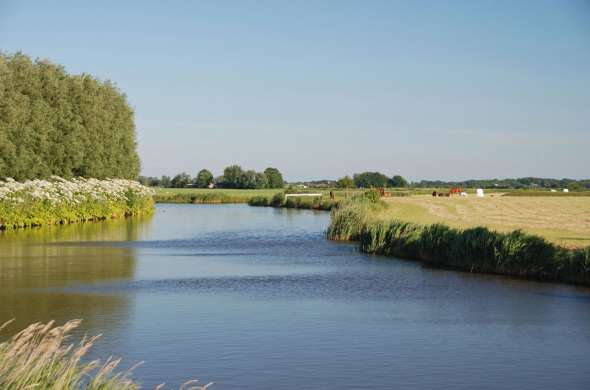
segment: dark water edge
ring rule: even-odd
[[[475,389],[588,389],[590,380],[587,358],[590,348],[590,288],[532,282],[491,275],[462,273],[425,267],[416,262],[360,253],[353,244],[335,243],[324,238],[330,214],[315,211],[249,207],[245,205],[158,205],[154,217],[28,230],[0,236],[0,321],[15,317],[19,326],[38,320],[85,318],[81,333],[103,333],[94,356],[122,356],[129,366],[138,361],[147,362],[135,372],[147,388],[165,380],[170,387],[192,377],[215,382],[214,389]]]

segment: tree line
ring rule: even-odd
[[[407,187],[409,184],[407,180],[400,175],[396,175],[389,177],[382,173],[378,172],[364,172],[360,173],[354,174],[352,178],[349,176],[345,176],[336,182],[337,187],[344,188],[368,188],[391,187]]]
[[[110,81],[101,81],[87,74],[76,75],[70,74],[63,67],[44,60],[33,60],[25,54],[19,53],[11,55],[0,52],[0,178],[13,178],[19,180],[42,178],[56,175],[68,178],[76,176],[100,178],[136,178],[140,169],[140,161],[137,153],[134,114],[124,94]]]
[[[423,180],[419,182],[412,183],[412,187],[433,188],[448,188],[452,187],[471,188],[487,188],[510,189],[529,189],[542,188],[547,189],[568,188],[571,190],[577,190],[590,189],[590,179],[577,180],[565,178],[560,179],[528,177],[522,178],[488,179],[457,181]]]
[[[277,168],[269,167],[262,172],[257,172],[253,170],[244,170],[238,165],[231,165],[224,169],[223,175],[215,178],[210,170],[204,169],[200,170],[193,178],[187,173],[180,173],[173,177],[166,176],[156,177],[140,177],[139,179],[142,184],[167,188],[207,188],[212,187],[221,188],[244,189],[284,188],[285,183],[281,173]]]

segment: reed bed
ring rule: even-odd
[[[69,180],[54,176],[49,180],[32,180],[24,182],[17,182],[11,179],[0,180],[0,230],[46,225],[50,225],[95,220],[150,213],[153,209],[153,191],[137,182],[123,179],[108,179],[104,180],[77,178]]]
[[[343,203],[332,211],[331,223],[327,231],[327,237],[333,240],[357,241],[362,252],[419,260],[429,264],[472,272],[493,273],[540,280],[586,285],[590,285],[590,247],[569,249],[556,245],[539,236],[525,233],[519,230],[508,232],[497,232],[484,227],[477,227],[465,229],[452,228],[443,224],[424,225],[397,220],[383,221],[374,217],[386,206],[380,200],[355,199]]]
[[[248,203],[250,206],[269,207],[296,208],[294,209],[308,209],[330,211],[338,204],[338,200],[328,199],[324,199],[321,197],[290,197],[286,198],[284,192],[280,192],[271,197],[265,196],[258,196],[251,198]]]
[[[131,375],[136,365],[125,371],[117,371],[122,359],[109,358],[102,362],[98,360],[86,361],[85,356],[100,336],[84,337],[76,344],[70,342],[70,333],[81,324],[81,320],[72,320],[61,326],[56,326],[54,322],[33,324],[0,344],[0,388],[4,390],[19,390],[32,389],[55,390],[133,390],[141,388],[140,384],[132,379]],[[191,380],[181,385],[179,390],[204,390],[212,384],[198,385],[196,380]],[[10,322],[0,326],[0,332],[6,329]],[[155,387],[156,390],[164,390],[164,383]]]

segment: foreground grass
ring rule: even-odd
[[[508,232],[519,229],[527,233],[541,236],[555,244],[568,247],[581,247],[590,245],[590,197],[526,197],[488,196],[484,198],[466,197],[434,198],[430,196],[414,196],[410,197],[385,199],[387,206],[374,216],[378,220],[386,222],[393,219],[420,224],[442,223],[451,227],[463,229],[482,226],[501,232]]]
[[[387,255],[419,260],[436,265],[475,272],[502,274],[534,279],[586,285],[590,285],[590,247],[580,248],[566,248],[554,244],[539,236],[526,233],[520,230],[501,232],[481,226],[462,229],[451,227],[441,223],[427,224],[416,223],[390,217],[396,214],[392,213],[386,202],[368,200],[363,196],[342,203],[332,211],[331,222],[327,234],[329,239],[338,240],[358,241],[360,250],[364,252]],[[386,220],[383,215],[390,215]]]
[[[84,338],[77,344],[71,344],[69,340],[69,333],[81,324],[79,320],[72,320],[61,326],[55,326],[53,322],[32,324],[12,337],[8,341],[0,343],[0,388],[4,390],[38,389],[51,390],[134,390],[142,387],[130,377],[134,367],[124,372],[116,372],[121,359],[108,358],[103,364],[98,360],[83,362],[84,357],[93,345],[99,336]],[[200,390],[205,389],[211,385],[197,386],[195,381],[189,381],[180,386],[180,390]],[[0,331],[7,327],[10,322],[0,326]],[[163,390],[164,384],[155,387]]]

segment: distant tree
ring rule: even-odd
[[[343,177],[337,181],[337,186],[340,188],[352,188],[354,187],[354,183],[353,179],[349,176],[348,175]]]
[[[159,186],[163,187],[164,188],[168,188],[172,187],[171,177],[164,175],[160,178],[159,182]]]
[[[267,187],[270,188],[283,188],[284,186],[284,182],[283,177],[281,173],[277,168],[269,167],[265,169],[264,174],[266,176],[267,182]]]
[[[356,187],[363,188],[384,187],[388,185],[389,179],[387,176],[379,172],[364,172],[362,173],[356,174],[353,176],[353,180]]]
[[[213,175],[210,171],[206,169],[201,169],[198,173],[194,181],[194,186],[198,188],[207,188],[209,185],[214,180]]]
[[[238,165],[232,165],[225,168],[222,178],[220,182],[220,186],[224,188],[243,188],[245,178],[243,169]]]
[[[186,173],[182,173],[175,176],[174,177],[171,181],[171,187],[174,188],[183,188],[188,187],[188,186],[191,182],[191,177]]]
[[[408,185],[408,183],[406,179],[399,175],[395,175],[390,179],[389,183],[391,187],[407,187]]]
[[[257,173],[256,172],[252,170],[248,170],[248,171],[243,172],[239,179],[237,188],[252,189],[258,188],[257,187],[257,176],[256,178]]]
[[[274,187],[270,187],[269,182],[268,176],[264,173],[260,172],[257,172],[255,176],[256,189],[272,188]]]

